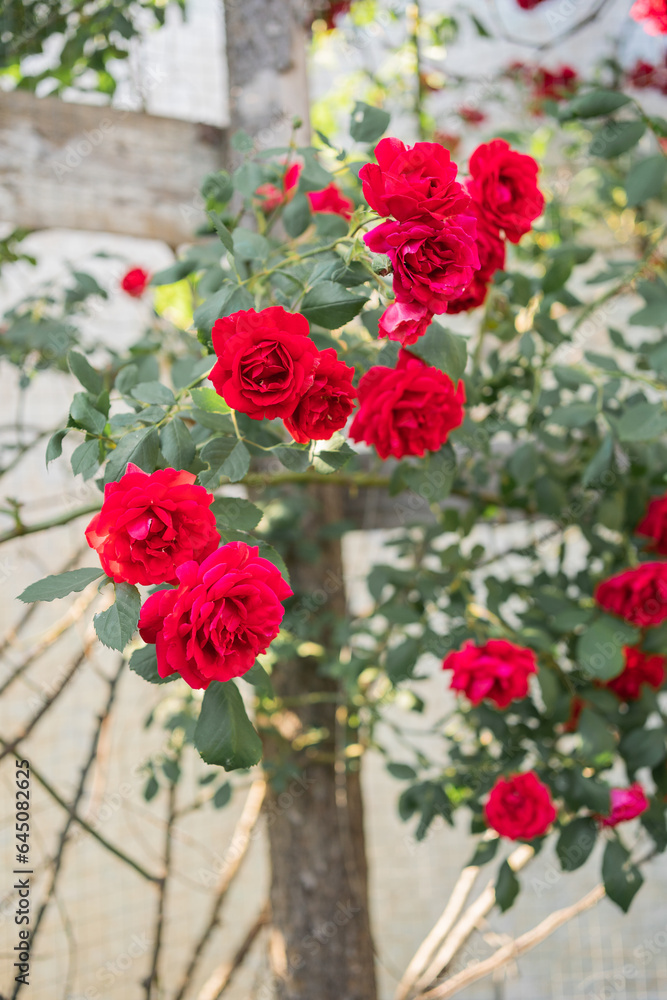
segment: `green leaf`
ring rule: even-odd
[[[57,431],[51,436],[47,445],[46,454],[46,463],[47,467],[54,460],[61,456],[62,452],[62,442],[69,430],[65,429]]]
[[[350,135],[355,142],[371,143],[379,139],[387,129],[391,117],[389,113],[378,108],[373,107],[363,102],[356,102],[351,118]]]
[[[153,275],[150,281],[150,285],[155,286],[169,285],[178,282],[190,274],[197,269],[197,264],[195,260],[191,259],[178,261]]]
[[[287,205],[282,214],[282,221],[286,231],[290,237],[295,238],[301,235],[308,227],[312,219],[310,202],[305,194],[298,192]]]
[[[332,473],[342,468],[356,453],[342,437],[342,435],[337,434],[328,442],[324,443],[329,446],[317,452],[313,459],[313,467],[317,472],[327,475]]]
[[[270,676],[257,660],[250,669],[243,676],[243,680],[255,687],[259,696],[270,697],[274,697],[274,691]]]
[[[639,120],[611,122],[601,127],[594,136],[590,146],[590,152],[596,156],[608,159],[618,156],[627,151],[637,144],[646,131],[646,124]]]
[[[651,198],[658,197],[661,193],[667,171],[667,160],[663,154],[657,154],[646,158],[635,164],[628,176],[626,183],[627,202],[629,206],[636,206]]]
[[[268,240],[258,233],[242,228],[234,229],[233,238],[234,253],[241,260],[261,262],[265,261],[271,252],[271,246]]]
[[[410,346],[410,350],[429,364],[446,373],[455,384],[463,374],[467,361],[467,339],[461,335],[452,333],[434,321],[416,344]]]
[[[607,615],[602,615],[578,637],[576,647],[576,658],[579,666],[587,677],[603,681],[609,680],[615,677],[623,670],[624,664],[623,648],[627,645],[633,645],[638,641],[639,631],[620,619]]]
[[[556,850],[563,871],[574,871],[583,865],[590,855],[596,842],[597,830],[597,822],[591,817],[580,817],[572,820],[562,831],[556,846]]]
[[[261,740],[248,718],[239,690],[232,681],[221,683],[214,680],[206,690],[195,732],[194,743],[201,757],[206,763],[220,765],[226,770],[251,767],[260,760],[262,752]]]
[[[81,353],[71,350],[68,355],[68,364],[71,372],[88,391],[95,396],[99,395],[102,391],[104,384],[102,376],[92,367],[88,361]]]
[[[526,442],[518,447],[516,451],[511,455],[507,463],[508,470],[518,485],[524,486],[533,481],[538,471],[540,458],[539,453],[535,446],[532,442]]]
[[[634,325],[663,327],[667,322],[667,284],[662,280],[657,278],[651,281],[640,281],[637,285],[637,291],[645,300],[646,306],[630,316],[628,321]]]
[[[643,729],[633,729],[624,735],[619,746],[619,751],[626,763],[628,774],[631,779],[640,768],[645,767],[653,768],[664,760],[667,753],[665,738],[665,730],[661,728],[647,730]]]
[[[81,427],[93,434],[99,435],[103,432],[107,422],[107,416],[95,408],[89,396],[84,393],[75,393],[70,409],[70,416],[73,421]]]
[[[228,478],[232,482],[238,482],[245,476],[248,471],[250,463],[250,455],[245,445],[242,441],[238,441],[228,456],[223,462],[219,470],[219,474]]]
[[[363,309],[366,299],[354,294],[337,283],[327,280],[317,284],[307,292],[303,299],[300,312],[311,322],[329,330],[338,329],[354,318]]]
[[[133,463],[144,471],[151,473],[155,470],[159,452],[159,441],[158,432],[151,426],[127,433],[119,442],[116,448],[111,454],[108,460],[105,472],[105,483],[117,480],[124,474],[128,463]]]
[[[616,749],[616,738],[605,720],[595,712],[585,707],[581,714],[578,726],[578,732],[582,740],[581,754],[585,760],[597,763],[606,763],[611,761],[611,757]]]
[[[515,874],[506,860],[500,866],[495,887],[495,894],[496,902],[503,913],[511,907],[519,892],[520,886]]]
[[[211,412],[225,414],[231,412],[231,409],[220,395],[213,388],[207,387],[191,389],[191,395],[194,402],[200,409],[206,412]]]
[[[420,644],[418,639],[409,636],[402,643],[388,650],[386,658],[386,671],[390,680],[395,684],[412,676],[420,653]]]
[[[211,507],[220,530],[227,529],[250,531],[258,525],[262,518],[263,512],[248,500],[235,497],[220,497],[215,500]]]
[[[608,898],[618,905],[623,911],[627,912],[635,895],[643,883],[643,878],[638,868],[629,863],[629,852],[618,840],[610,840],[606,847],[602,864],[602,874],[605,890]]]
[[[231,800],[232,794],[232,788],[230,782],[227,781],[217,789],[212,799],[213,805],[216,809],[223,808]]]
[[[585,469],[582,475],[582,485],[586,487],[593,483],[605,472],[610,468],[613,455],[613,439],[609,434],[602,442],[599,448]]]
[[[139,619],[141,604],[141,600],[137,587],[124,583],[116,583],[115,588],[115,602],[106,610],[95,615],[93,621],[99,639],[107,647],[115,650],[122,651],[135,633]]]
[[[546,423],[552,423],[571,428],[580,428],[585,426],[595,419],[597,414],[597,406],[591,403],[575,402],[565,406],[557,407],[546,419]]]
[[[644,401],[626,410],[617,422],[617,431],[619,439],[625,442],[646,441],[661,437],[667,430],[667,411],[662,403],[652,403]]]
[[[236,438],[231,436],[215,438],[207,443],[201,451],[200,458],[209,465],[209,470],[204,470],[199,473],[199,481],[204,486],[218,485],[221,474],[221,468],[223,464],[230,455],[238,442]]]
[[[580,770],[571,771],[570,798],[576,808],[583,807],[598,815],[608,815],[611,807],[610,800],[610,789],[607,784],[594,777],[584,777]]]
[[[233,194],[234,188],[230,175],[226,170],[208,173],[203,179],[200,186],[200,190],[203,197],[208,200],[213,200],[219,203],[224,203],[230,200]],[[254,140],[250,137],[250,149],[254,148]]]
[[[609,114],[630,102],[631,98],[624,94],[616,91],[598,89],[579,96],[570,101],[561,108],[559,115],[560,120],[567,120],[573,118],[591,118]]]
[[[100,448],[98,440],[90,440],[84,442],[77,447],[74,451],[71,458],[71,465],[74,475],[81,474],[85,481],[89,479],[97,470],[100,464],[99,454]]]
[[[562,288],[566,283],[572,272],[574,264],[574,260],[572,256],[563,254],[557,257],[550,265],[546,272],[542,281],[542,289],[545,294],[550,294]]]
[[[495,856],[501,841],[499,837],[489,840],[480,840],[477,844],[473,855],[467,863],[466,867],[473,866],[481,866],[492,860]]]
[[[149,644],[134,651],[129,661],[129,666],[131,670],[147,681],[154,684],[166,684],[176,679],[180,676],[177,672],[164,678],[160,677],[157,667],[157,662],[156,649],[155,645]]]
[[[176,402],[173,393],[168,387],[157,381],[139,383],[131,389],[130,394],[133,398],[146,403],[170,406]]]
[[[211,221],[214,227],[216,232],[227,251],[233,254],[235,249],[232,234],[222,221],[219,215],[213,211],[208,211],[207,214]]]
[[[163,427],[160,436],[160,448],[167,465],[177,470],[187,469],[194,459],[196,451],[195,444],[187,427],[179,417],[176,417]]]
[[[402,763],[394,762],[389,762],[387,765],[387,770],[391,775],[399,780],[416,780],[417,774],[411,766]]]
[[[25,603],[41,601],[50,601],[67,596],[71,593],[77,593],[83,590],[93,581],[105,575],[101,568],[82,568],[55,575],[51,575],[30,585],[17,598]]]
[[[304,447],[292,445],[293,446],[282,446],[272,449],[272,455],[277,458],[288,470],[297,472],[304,471],[310,466],[310,450],[309,446]]]
[[[145,786],[143,794],[146,802],[151,801],[157,794],[159,790],[159,784],[154,774],[151,774]]]

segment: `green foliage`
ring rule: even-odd
[[[242,768],[247,768],[257,763],[261,757],[262,747],[260,739],[249,720],[239,690],[232,681],[221,683],[213,681],[206,690],[195,734],[195,745],[202,759],[207,763],[222,766],[227,771]]]

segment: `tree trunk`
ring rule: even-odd
[[[376,1000],[374,954],[369,923],[367,874],[359,759],[345,765],[341,742],[347,733],[344,704],[337,704],[337,681],[317,675],[315,660],[300,658],[279,664],[271,677],[277,696],[288,700],[287,708],[271,720],[278,733],[265,740],[265,765],[270,788],[266,803],[272,869],[271,884],[272,925],[270,955],[275,995],[279,1000]],[[339,539],[322,539],[322,528],[341,519],[343,497],[337,487],[317,486],[309,490],[313,507],[300,524],[302,537],[318,551],[317,562],[290,561],[291,584],[298,597],[291,621],[302,624],[301,636],[307,641],[309,614],[345,616],[346,606]],[[299,736],[313,730],[325,731],[324,738],[314,746],[300,749]],[[296,705],[299,699],[317,692],[330,700]],[[331,628],[322,633],[320,624],[315,641],[328,644],[333,640]]]

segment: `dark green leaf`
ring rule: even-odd
[[[667,753],[665,738],[665,730],[661,728],[648,730],[642,729],[634,729],[624,735],[619,746],[619,751],[626,763],[628,774],[631,779],[640,768],[645,767],[653,768],[664,760]]]
[[[18,599],[26,603],[30,603],[38,601],[49,601],[82,591],[88,584],[104,575],[102,568],[82,568],[47,577],[30,585],[19,595]]]
[[[83,442],[74,451],[71,458],[71,465],[74,475],[81,474],[85,481],[89,479],[97,470],[100,464],[99,453],[100,449],[98,440],[91,440]]]
[[[250,463],[250,455],[245,445],[242,441],[238,441],[228,456],[223,462],[219,469],[219,474],[228,478],[232,482],[238,482],[245,476],[248,471]]]
[[[159,286],[173,284],[183,279],[197,269],[197,264],[195,260],[190,259],[178,261],[153,275],[150,281],[150,285]]]
[[[57,431],[51,436],[47,445],[46,454],[46,464],[48,468],[50,462],[58,458],[62,453],[62,443],[64,438],[68,432],[67,429]]]
[[[212,412],[224,414],[231,412],[230,408],[223,399],[213,388],[207,387],[191,389],[191,396],[196,405],[202,410],[206,412]]]
[[[274,697],[274,691],[270,676],[257,660],[250,669],[243,675],[243,679],[254,687],[257,691],[258,695],[265,697]]]
[[[239,690],[232,681],[221,683],[214,680],[206,690],[195,732],[194,744],[205,762],[222,766],[226,770],[251,767],[260,760],[262,752],[261,740],[248,718]]]
[[[145,786],[143,794],[146,801],[151,801],[157,794],[159,790],[159,784],[154,774],[151,774]]]
[[[585,426],[595,419],[597,412],[597,406],[591,403],[575,402],[568,405],[556,408],[551,415],[546,418],[546,422],[556,424],[570,428],[580,428]]]
[[[309,290],[303,299],[300,311],[309,321],[326,329],[339,329],[353,318],[363,309],[366,299],[354,294],[333,281],[322,281]]]
[[[76,351],[70,351],[68,355],[68,364],[71,372],[86,389],[95,396],[99,395],[102,391],[104,384],[102,376],[93,368],[85,357],[80,353]]]
[[[511,907],[518,894],[520,886],[517,878],[507,861],[504,861],[499,870],[495,887],[495,894],[496,902],[503,913]]]
[[[177,470],[186,469],[190,466],[195,456],[195,444],[187,427],[179,417],[176,417],[163,427],[160,436],[160,447],[167,465]]]
[[[402,642],[389,650],[386,657],[386,671],[392,683],[396,684],[412,676],[419,656],[420,644],[416,638],[409,637]]]
[[[602,864],[602,874],[606,895],[626,913],[636,893],[643,883],[643,878],[638,868],[629,863],[629,853],[618,840],[610,840],[606,847]]]
[[[639,120],[630,121],[610,122],[600,128],[595,135],[590,146],[590,150],[593,155],[608,159],[613,158],[627,151],[637,144],[646,131],[646,124]]]
[[[363,102],[357,102],[353,111],[350,126],[350,135],[354,141],[366,143],[372,143],[381,137],[388,127],[391,117],[389,113],[378,108],[373,107]]]
[[[308,227],[311,221],[311,209],[309,200],[305,194],[298,192],[287,205],[282,214],[282,221],[288,235],[295,238],[301,235]]]
[[[141,605],[141,600],[137,587],[124,583],[116,583],[115,588],[115,602],[106,610],[95,615],[93,621],[99,639],[106,646],[115,650],[122,651],[135,633],[138,623]]]
[[[572,273],[574,262],[573,258],[568,255],[560,255],[549,266],[542,281],[542,287],[545,294],[550,294],[562,288]]]
[[[220,530],[227,529],[250,531],[258,525],[263,515],[263,511],[247,500],[235,497],[218,497],[211,506]]]
[[[626,410],[618,421],[617,428],[619,439],[626,442],[645,441],[660,437],[667,432],[667,411],[662,403],[651,403],[644,401]]]
[[[129,661],[129,666],[131,670],[150,683],[159,684],[164,684],[177,679],[180,675],[175,673],[165,678],[160,677],[157,667],[156,646],[151,644],[147,645],[134,651]]]
[[[576,656],[578,664],[587,677],[605,681],[616,677],[624,667],[623,647],[638,642],[639,631],[618,618],[606,615],[602,615],[578,637],[576,648]]]
[[[235,250],[233,238],[232,234],[222,221],[219,215],[213,211],[208,211],[207,214],[211,221],[214,227],[216,232],[224,246],[229,252],[233,254]]]
[[[616,91],[598,89],[576,97],[563,106],[559,114],[560,120],[567,120],[571,118],[590,118],[606,115],[629,103],[631,98],[624,94]]]
[[[84,393],[75,393],[70,409],[70,415],[73,421],[78,425],[91,433],[98,435],[103,432],[107,422],[106,415],[97,410],[89,396]]]
[[[173,393],[168,387],[157,381],[139,383],[131,389],[130,394],[133,398],[145,403],[165,405],[169,406],[174,404],[175,400]]]
[[[477,844],[473,855],[467,863],[467,866],[481,866],[492,860],[495,856],[501,841],[499,837],[489,840],[480,840]]]
[[[585,487],[595,483],[600,476],[610,468],[613,452],[613,440],[610,434],[603,441],[598,450],[584,470],[582,477],[582,485]]]
[[[325,475],[330,474],[342,468],[356,453],[340,435],[336,435],[328,442],[324,443],[329,446],[318,452],[314,457],[313,462],[313,466],[316,471]]]
[[[595,763],[605,763],[609,761],[616,748],[616,739],[607,722],[599,714],[585,707],[581,714],[578,726],[578,731],[582,739],[581,753],[585,760],[589,760]]]
[[[452,333],[434,322],[416,344],[410,346],[410,350],[428,363],[444,372],[456,383],[463,374],[467,361],[467,339],[461,335]]]
[[[139,430],[130,432],[123,437],[109,457],[105,472],[105,483],[117,480],[124,474],[128,463],[133,463],[144,471],[152,473],[155,469],[159,452],[159,440],[158,433],[153,427],[147,427]]]
[[[626,183],[628,206],[636,206],[651,198],[659,196],[662,190],[667,170],[667,160],[663,154],[656,154],[637,163],[629,173]]]
[[[591,817],[580,817],[572,820],[562,831],[557,843],[556,849],[563,871],[574,871],[586,862],[596,842],[597,830],[596,820]]]
[[[201,459],[208,464],[210,470],[205,470],[199,473],[200,483],[204,486],[218,485],[221,474],[221,467],[232,452],[238,442],[235,437],[216,437],[206,444],[201,453]]]
[[[234,252],[237,257],[242,260],[262,262],[270,255],[271,247],[267,239],[258,233],[242,228],[238,228],[234,230],[233,237]]]
[[[213,804],[216,809],[223,808],[231,800],[232,794],[232,788],[230,782],[224,782],[216,791],[212,800]]]
[[[400,780],[414,780],[417,776],[415,770],[410,766],[402,763],[394,762],[389,762],[387,765],[388,772],[394,777]]]

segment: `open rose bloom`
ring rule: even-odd
[[[512,840],[530,840],[546,833],[557,814],[549,790],[532,770],[514,776],[508,779],[500,778],[491,790],[485,809],[485,815],[488,825],[502,836]]]
[[[97,552],[104,570],[115,582],[146,585],[176,582],[178,567],[183,563],[195,559],[203,559],[216,549],[220,540],[214,516],[210,508],[214,498],[204,487],[195,484],[195,475],[182,470],[166,469],[148,474],[130,462],[120,481],[106,484],[102,509],[92,519],[86,530],[87,543]]]
[[[156,591],[142,606],[138,630],[145,641],[156,645],[158,672],[162,678],[178,672],[192,688],[204,689],[214,680],[223,682],[244,674],[252,667],[258,654],[265,652],[278,633],[284,613],[282,602],[293,593],[275,565],[258,555],[259,549],[239,541],[226,544],[199,563],[191,561],[180,566],[177,572],[178,584],[177,589]]]
[[[528,693],[528,677],[537,671],[536,657],[532,650],[520,647],[503,639],[491,639],[480,647],[468,640],[460,650],[449,653],[443,663],[443,670],[452,670],[451,689],[463,693],[476,705],[487,698],[500,708],[506,708],[512,701],[526,697]]]

